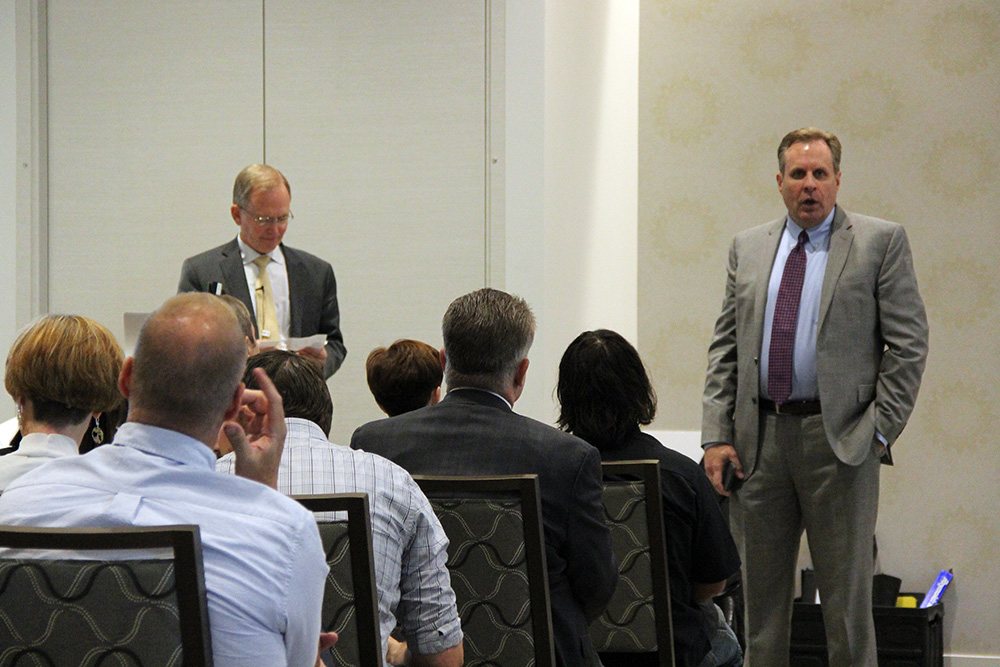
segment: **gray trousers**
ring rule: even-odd
[[[820,414],[806,417],[761,413],[760,440],[756,468],[731,497],[731,525],[743,562],[743,580],[746,608],[747,649],[744,663],[751,667],[783,667],[789,665],[789,641],[797,558],[802,530],[806,531],[821,600],[830,667],[873,666],[877,664],[872,608],[873,542],[879,495],[879,459],[874,443],[870,456],[859,466],[848,466],[837,459],[826,439]]]

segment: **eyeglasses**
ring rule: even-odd
[[[281,225],[286,224],[292,220],[294,216],[290,211],[286,214],[278,217],[256,216],[240,206],[240,210],[249,216],[257,225],[261,226],[270,225],[268,224]]]

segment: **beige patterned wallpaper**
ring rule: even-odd
[[[728,247],[734,232],[784,214],[775,180],[777,142],[790,129],[812,124],[837,133],[844,145],[840,202],[846,209],[899,221],[907,227],[931,328],[930,358],[915,412],[895,451],[896,467],[884,468],[878,533],[883,571],[902,577],[904,591],[925,591],[940,568],[954,568],[955,579],[945,598],[945,653],[1000,656],[1000,464],[996,383],[1000,377],[1000,2],[993,0],[839,0],[818,4],[724,0],[642,0],[640,37],[639,202],[639,347],[653,374],[661,405],[655,428],[698,430],[707,345],[722,300]]]

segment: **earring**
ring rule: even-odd
[[[103,431],[100,426],[96,417],[94,419],[94,425],[91,432],[91,436],[94,442],[98,445],[102,444],[104,439],[104,435]]]
[[[18,427],[19,432],[23,428],[22,419],[22,407],[19,402],[16,406],[16,415]]]

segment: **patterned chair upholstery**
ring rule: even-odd
[[[619,561],[619,583],[605,612],[591,624],[590,635],[605,665],[638,664],[673,665],[673,644],[659,468],[657,461],[603,462],[604,486],[603,501],[606,519],[612,532],[613,549]]]
[[[318,526],[330,571],[326,579],[321,626],[324,632],[336,631],[339,636],[337,644],[323,654],[327,667],[378,667],[382,664],[377,597],[374,574],[370,516],[367,495],[363,493],[325,495],[295,496],[292,497],[317,515]]]
[[[125,667],[191,667],[212,666],[212,659],[199,528],[195,526],[168,526],[148,528],[54,529],[0,526],[0,641],[0,665],[14,667],[90,666]],[[79,557],[95,550],[101,559]],[[163,548],[173,552],[167,557],[158,557]]]
[[[463,628],[465,664],[469,667],[483,665],[509,667],[532,666],[549,667],[555,664],[540,502],[536,475],[493,477],[447,477],[413,476],[431,503],[449,539],[448,566]]]

